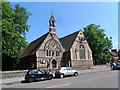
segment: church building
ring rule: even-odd
[[[20,61],[19,65],[20,69],[24,69],[39,68],[50,68],[48,69],[57,68],[63,66],[75,67],[82,65],[93,65],[92,52],[84,36],[82,31],[80,30],[76,32],[66,36],[62,38],[58,38],[56,34],[55,19],[53,15],[52,15],[49,20],[49,32],[48,32],[32,42],[27,46],[25,50],[20,57]]]
[[[65,50],[63,54],[63,56],[61,62],[63,66],[77,67],[81,65],[81,66],[84,65],[93,65],[92,52],[86,40],[85,39],[85,38],[82,31],[80,30],[76,32],[64,37],[60,39],[60,41],[62,45]]]

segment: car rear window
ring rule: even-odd
[[[32,74],[38,73],[38,70],[34,69],[36,70],[31,70],[27,73]]]
[[[68,70],[65,68],[61,68],[61,70]]]
[[[73,69],[68,67],[67,70],[71,70]]]
[[[120,65],[119,61],[117,64],[116,62],[116,65]]]

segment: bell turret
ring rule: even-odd
[[[49,20],[49,31],[53,38],[55,36],[56,32],[55,23],[55,19],[53,15],[52,15]]]

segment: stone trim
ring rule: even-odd
[[[61,47],[57,40],[56,40],[52,38],[50,39],[49,40],[45,42],[44,50],[46,50],[46,47],[47,43],[53,40],[54,41],[59,45],[61,51]]]
[[[49,57],[36,57],[38,58],[42,58],[51,59],[52,57],[53,56]],[[55,57],[55,59],[61,59],[63,57]]]
[[[70,60],[74,62],[75,61],[75,62],[79,61],[83,61],[88,62],[86,61],[91,61],[93,60]]]

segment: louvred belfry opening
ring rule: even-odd
[[[55,19],[53,15],[52,15],[49,20],[49,31],[53,38],[55,36],[56,32],[55,23]]]

